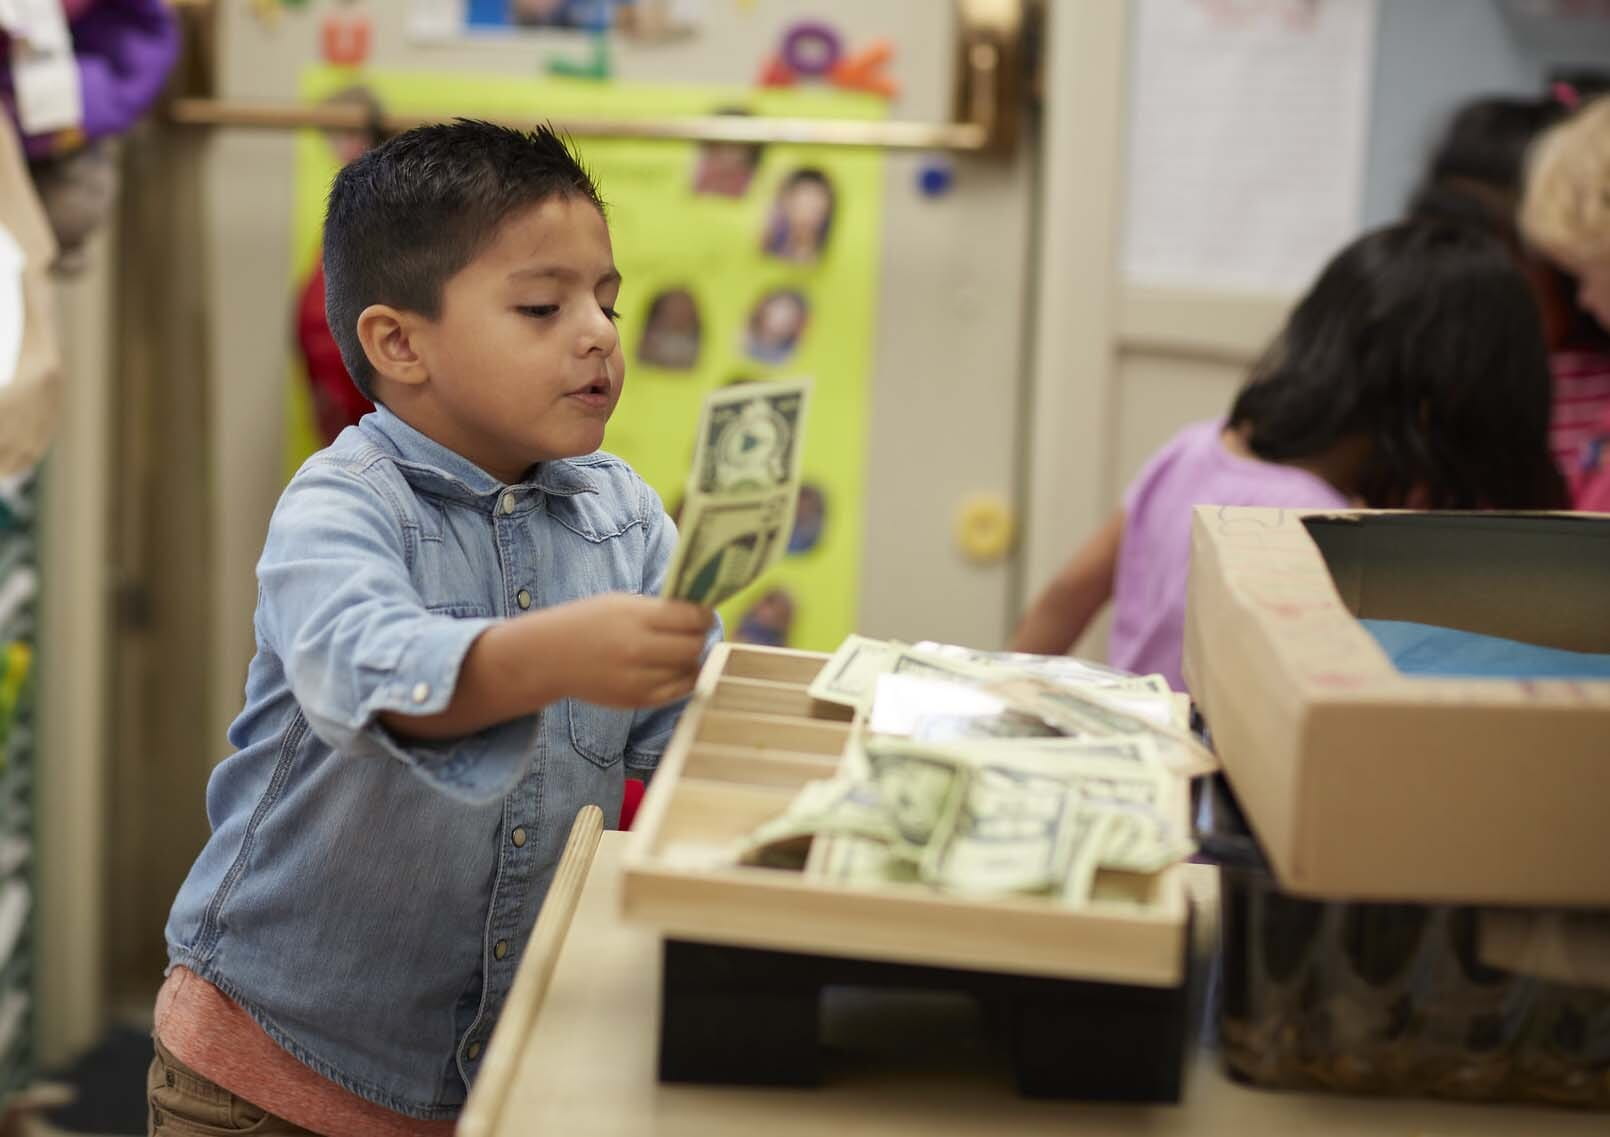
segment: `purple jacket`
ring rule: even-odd
[[[176,18],[163,0],[80,0],[66,5],[79,68],[83,110],[82,136],[68,131],[22,137],[29,158],[45,157],[73,147],[76,143],[126,132],[159,96],[179,52],[180,34]],[[8,66],[0,68],[0,99],[16,125],[16,107]],[[0,46],[9,54],[9,40],[0,34]]]

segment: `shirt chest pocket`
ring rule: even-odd
[[[571,747],[586,760],[601,768],[609,768],[621,762],[630,735],[634,715],[631,711],[598,706],[570,699],[567,710]]]

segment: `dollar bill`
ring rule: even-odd
[[[1127,763],[1163,769],[1156,745],[1151,738],[1140,736],[1117,738],[1077,738],[1062,736],[966,739],[966,752],[976,760],[1031,760],[1038,755],[1059,763]]]
[[[1154,873],[1194,852],[1196,847],[1165,815],[1155,810],[1111,808],[1106,810],[1108,821],[1100,843],[1099,860],[1101,867],[1144,874]]]
[[[1184,829],[1185,780],[1143,754],[1125,754],[1127,740],[1084,743],[1072,740],[982,743],[973,742],[936,746],[903,739],[868,735],[866,742],[870,762],[887,768],[905,759],[956,766],[964,778],[982,778],[998,786],[1015,783],[1035,787],[1042,797],[1050,795],[1054,785],[1071,808],[1085,808],[1114,813],[1096,855],[1101,867],[1152,873],[1190,854],[1195,849]]]
[[[841,778],[807,784],[783,814],[762,825],[742,843],[741,862],[802,870],[816,878],[857,886],[918,883],[951,892],[979,895],[1029,893],[1053,896],[1068,904],[1090,904],[1097,871],[1111,868],[1133,874],[1156,873],[1190,852],[1173,805],[1183,781],[1159,767],[1125,759],[1040,753],[1003,746],[990,758],[969,747],[933,748],[906,740],[868,737],[866,753],[870,782]]]
[[[1071,907],[1087,907],[1094,898],[1097,871],[1103,867],[1103,852],[1108,842],[1115,814],[1110,810],[1086,806],[1072,811],[1079,820],[1071,839],[1072,847],[1062,879],[1059,897],[1064,904]]]
[[[712,607],[722,603],[756,580],[782,553],[792,526],[796,498],[793,492],[785,491],[756,495],[689,500],[685,508],[679,540],[666,576],[665,595]]]
[[[893,884],[913,884],[918,882],[917,865],[913,860],[897,855],[888,843],[853,834],[829,834],[817,840],[805,869],[806,874],[814,878],[849,887],[870,887]]]
[[[805,418],[810,386],[806,380],[785,380],[742,384],[715,390],[705,401],[701,415],[693,471],[689,487],[690,495],[713,497],[777,490],[798,485]]]
[[[945,817],[926,849],[920,872],[921,878],[951,891],[984,893],[1041,892],[1060,887],[1074,847],[1089,841],[1099,810],[1078,808],[1063,782],[1007,766],[985,765],[970,771],[957,792],[951,795]]]
[[[784,553],[793,524],[800,484],[804,420],[810,385],[805,379],[725,387],[707,396],[701,413],[694,460],[687,486],[676,549],[668,568],[663,594],[709,606],[719,605],[754,582]]]
[[[1052,656],[1012,652],[993,652],[933,641],[921,641],[911,646],[915,653],[996,669],[1002,669],[1036,675],[1065,683],[1113,690],[1122,689],[1146,691],[1166,696],[1171,690],[1165,678],[1160,675],[1139,676],[1090,661],[1068,656]]]
[[[868,759],[879,794],[894,825],[896,842],[901,846],[900,852],[919,860],[950,810],[953,796],[961,790],[965,767],[947,758],[915,750],[898,752],[868,748]]]
[[[810,852],[812,839],[823,834],[854,834],[887,844],[897,837],[894,821],[882,800],[878,783],[843,779],[808,781],[783,814],[766,822],[750,833],[741,845],[738,859],[743,863],[786,868],[802,868]]]
[[[1189,731],[1177,724],[1176,704],[1172,697],[1157,696],[1162,701],[1153,713],[1143,713],[1130,701],[1120,701],[1104,690],[1073,688],[1037,677],[1021,675],[999,682],[991,688],[1015,708],[1035,714],[1074,737],[1152,736],[1157,742],[1162,760],[1178,772],[1190,776],[1218,769],[1217,760]]]
[[[809,686],[808,693],[814,699],[860,708],[870,701],[878,677],[891,669],[904,646],[896,641],[883,641],[852,634],[846,638]]]

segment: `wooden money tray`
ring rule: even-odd
[[[696,861],[783,811],[804,782],[834,775],[853,723],[851,709],[810,699],[806,688],[828,657],[817,653],[722,643],[713,651],[635,820],[624,863],[623,914],[672,936],[709,943],[1015,974],[1159,987],[1177,987],[1186,977],[1188,902],[1179,865],[1150,880],[1126,874],[1102,874],[1097,888],[1126,887],[1125,900],[1075,909],[1035,897],[976,899],[937,894],[915,887],[843,888],[789,871],[743,866],[708,868]]]

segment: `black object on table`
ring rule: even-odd
[[[664,944],[659,1063],[662,1082],[816,1087],[827,1079],[822,1032],[823,992],[839,988],[960,992],[976,999],[1004,1035],[1006,1060],[1022,1096],[1086,1101],[1172,1103],[1180,1099],[1190,1017],[1187,985],[1157,988],[852,959],[667,939]],[[1186,926],[1184,950],[1190,946],[1190,926]]]

